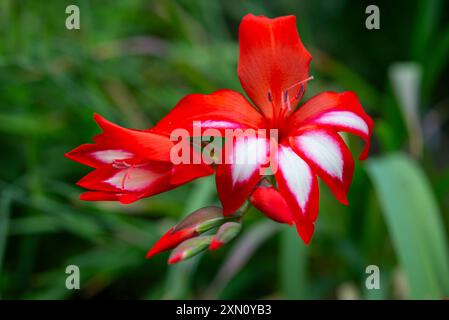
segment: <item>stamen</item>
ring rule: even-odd
[[[113,167],[117,169],[127,169],[125,168],[130,167],[122,160],[114,160],[112,164]]]
[[[289,90],[299,85],[304,84],[304,83],[314,79],[314,78],[315,77],[311,76],[307,78],[294,84],[287,88],[285,89],[288,90]]]
[[[284,91],[283,98],[283,103],[286,104],[287,104],[288,98],[288,89]]]
[[[126,168],[126,173],[125,173],[123,178],[122,181],[122,189],[125,190],[125,185],[126,181],[130,179],[130,177],[131,173],[134,168],[133,164],[132,166],[130,166],[127,170]]]
[[[288,90],[285,90],[283,94],[283,101],[282,106],[283,104],[283,109],[290,110],[291,108],[291,102],[289,98]]]
[[[301,86],[297,93],[297,94],[294,99],[295,100],[301,100],[302,96],[303,96],[305,91],[305,87],[304,84],[301,84]]]
[[[271,104],[272,101],[272,98],[271,91],[268,91],[268,100]]]

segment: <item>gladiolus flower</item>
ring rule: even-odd
[[[174,143],[166,136],[148,130],[144,131],[123,128],[108,121],[99,115],[93,116],[104,132],[94,137],[95,144],[84,144],[66,154],[68,158],[96,169],[84,177],[76,184],[90,190],[82,194],[80,199],[88,201],[118,201],[124,204],[131,203],[139,199],[157,194],[177,187],[196,178],[209,175],[214,172],[212,168],[204,164],[185,164],[173,165],[170,160],[170,151]]]
[[[238,75],[242,86],[254,106],[240,93],[230,90],[220,90],[209,95],[194,94],[182,99],[174,109],[153,128],[156,133],[169,134],[175,129],[183,128],[190,132],[194,132],[194,126],[200,124],[202,129],[213,128],[222,132],[226,129],[275,129],[279,133],[277,153],[272,155],[269,150],[273,142],[268,136],[258,136],[226,142],[231,144],[231,159],[242,159],[254,156],[256,161],[252,163],[218,163],[216,177],[217,191],[223,207],[224,216],[232,214],[249,198],[254,205],[275,221],[295,224],[299,234],[305,243],[310,243],[318,213],[319,194],[317,176],[321,178],[331,189],[336,198],[343,204],[347,204],[347,194],[355,167],[351,154],[338,132],[348,132],[361,137],[365,142],[365,148],[360,156],[361,160],[367,158],[373,126],[373,121],[364,111],[355,93],[351,92],[322,92],[297,108],[310,79],[309,66],[312,57],[304,47],[297,32],[295,16],[288,16],[271,19],[250,14],[243,18],[239,30],[239,52]],[[262,178],[260,172],[268,158],[274,159],[278,169],[274,170],[277,187],[257,187]]]
[[[148,258],[165,250],[174,249],[168,263],[175,263],[189,258],[208,248],[214,251],[230,241],[240,232],[241,208],[247,200],[272,220],[296,226],[298,233],[305,243],[309,243],[314,232],[319,206],[318,176],[322,179],[341,203],[348,205],[347,196],[354,169],[354,162],[351,153],[338,132],[346,132],[359,136],[366,142],[359,159],[364,160],[368,154],[374,122],[364,111],[354,92],[323,92],[313,97],[298,107],[310,80],[309,67],[312,57],[303,45],[296,29],[296,17],[289,16],[272,19],[250,14],[243,18],[239,30],[239,52],[238,75],[242,86],[251,102],[238,92],[224,89],[208,95],[194,94],[186,96],[153,128],[144,131],[121,128],[96,115],[95,119],[104,132],[94,138],[96,144],[85,144],[68,153],[69,158],[96,169],[79,181],[79,185],[91,190],[80,197],[85,200],[114,200],[127,203],[172,189],[196,178],[212,174],[213,169],[202,161],[176,164],[170,157],[176,143],[169,138],[175,130],[184,129],[188,135],[188,149],[194,157],[199,155],[189,139],[195,136],[207,136],[205,129],[226,136],[227,129],[241,131],[225,142],[225,152],[216,168],[216,186],[223,209],[210,207],[197,210],[164,234],[147,253]],[[275,177],[271,182],[263,176],[269,169]],[[245,135],[247,131],[258,132],[258,135]],[[277,132],[276,138],[266,133]]]

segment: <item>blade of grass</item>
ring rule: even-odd
[[[280,250],[280,273],[281,291],[283,298],[290,299],[306,299],[308,290],[307,287],[307,258],[308,248],[303,244],[294,228],[287,228],[281,233]]]
[[[218,297],[229,282],[246,264],[255,251],[280,228],[280,224],[275,224],[270,221],[264,220],[256,223],[246,230],[243,236],[239,238],[232,248],[225,262],[222,266],[204,294],[204,298],[211,299]]]
[[[0,276],[2,273],[4,257],[8,239],[8,233],[10,217],[10,213],[11,197],[7,189],[2,194],[0,201]],[[0,299],[2,298],[3,288],[3,284],[0,278]]]
[[[413,155],[420,156],[422,151],[423,144],[422,131],[419,117],[420,89],[422,74],[422,70],[420,65],[415,63],[394,63],[389,69],[389,75],[395,95],[399,103],[400,109],[408,129],[410,149]]]
[[[412,58],[418,61],[422,61],[427,60],[428,49],[429,49],[428,45],[433,42],[435,33],[437,29],[440,18],[443,12],[443,2],[440,0],[419,0],[418,3],[416,13],[416,18],[413,35],[411,39],[412,51]]]
[[[367,168],[377,193],[379,202],[401,266],[406,274],[410,291],[410,297],[414,299],[440,299],[449,294],[449,261],[447,240],[443,227],[441,215],[427,178],[418,164],[405,155],[400,153],[369,160]]]

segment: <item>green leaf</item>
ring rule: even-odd
[[[283,298],[290,299],[303,299],[310,296],[307,289],[306,275],[307,261],[307,255],[308,249],[301,240],[298,235],[295,228],[287,228],[281,233],[280,250],[280,271],[281,291]]]
[[[440,299],[449,294],[449,262],[447,240],[443,227],[443,223],[439,209],[426,176],[417,163],[404,154],[394,154],[380,158],[369,160],[367,167],[377,193],[381,208],[400,263],[405,272],[408,282],[410,299]]]
[[[443,9],[444,5],[442,0],[419,0],[417,3],[416,15],[414,29],[412,33],[411,43],[412,51],[412,58],[419,61],[425,61],[427,56],[428,51],[431,44],[435,43],[435,32],[436,32],[444,10]]]
[[[410,144],[410,149],[413,154],[418,156],[421,155],[423,140],[420,123],[419,115],[420,93],[420,87],[422,75],[422,69],[420,65],[416,63],[411,62],[407,63],[394,63],[389,69],[389,77],[403,117],[408,129]]]
[[[261,220],[251,225],[232,247],[225,260],[215,277],[206,290],[203,298],[208,299],[216,299],[233,278],[244,268],[250,259],[260,247],[278,231],[281,225],[268,220]]]
[[[0,274],[2,274],[4,256],[8,240],[8,233],[9,225],[11,210],[11,197],[6,189],[1,195],[0,202]],[[0,298],[1,300],[3,289],[3,284],[0,280]]]

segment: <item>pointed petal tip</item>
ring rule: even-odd
[[[213,238],[210,244],[209,249],[210,251],[211,249],[211,251],[219,249],[221,246],[222,248],[223,243],[219,241],[214,238],[214,240]]]
[[[368,152],[364,150],[363,152],[362,150],[362,152],[358,158],[360,161],[363,161],[367,159],[368,157]]]
[[[296,225],[298,234],[306,245],[309,245],[310,241],[311,241],[314,231],[315,228],[314,223],[301,223],[299,226],[298,222]]]
[[[171,265],[179,262],[182,261],[182,255],[176,255],[174,256],[169,258],[167,262],[168,262],[169,265]]]
[[[346,206],[349,206],[349,202],[347,198],[347,194],[342,194],[344,195],[339,195],[337,198],[338,201],[342,204]]]
[[[145,257],[146,259],[150,259],[156,254],[155,249],[154,251],[152,247],[147,253]]]
[[[94,112],[93,117],[93,118],[96,122],[100,121],[104,119],[101,115],[96,112]]]

